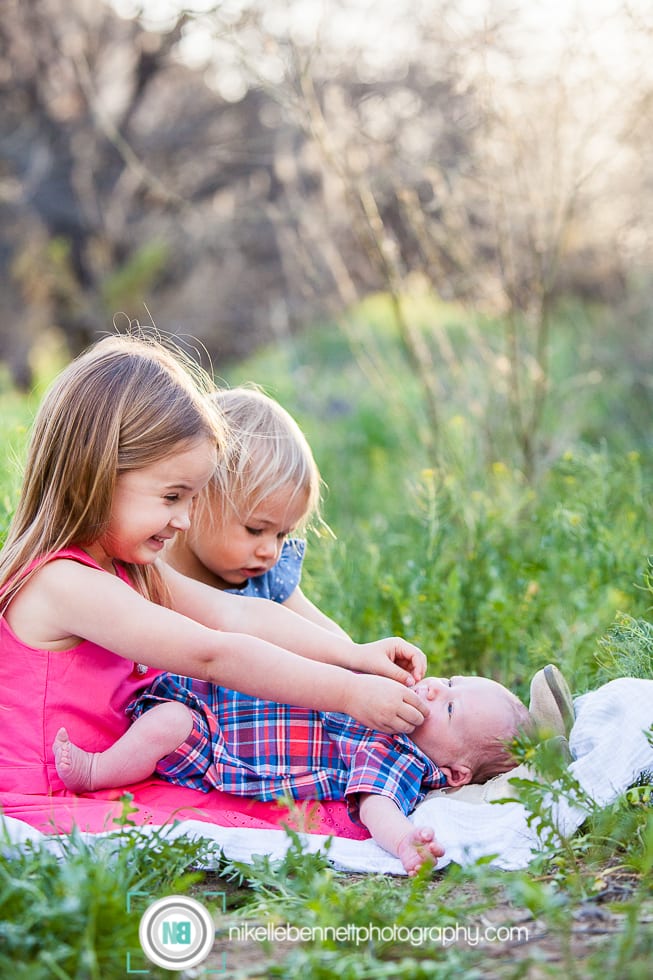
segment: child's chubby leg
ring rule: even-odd
[[[171,701],[162,703],[152,708],[136,719],[128,730],[108,749],[100,753],[87,752],[71,741],[65,728],[59,729],[53,744],[53,749],[57,771],[67,789],[79,793],[122,786],[145,779],[153,773],[159,760],[172,752],[186,741],[193,727],[193,713],[183,704]]]

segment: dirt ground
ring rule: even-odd
[[[564,928],[554,930],[543,920],[534,917],[526,910],[517,909],[505,899],[482,914],[482,925],[497,928],[504,926],[520,926],[520,939],[504,941],[496,940],[476,947],[475,970],[488,980],[503,980],[507,977],[521,976],[533,980],[542,980],[556,976],[566,978],[613,977],[610,972],[597,972],[596,962],[590,965],[590,959],[601,962],[601,954],[613,950],[615,941],[624,928],[626,913],[624,904],[632,892],[634,880],[626,874],[615,873],[607,876],[602,888],[593,899],[576,904],[569,923],[567,911]],[[286,942],[273,945],[240,935],[233,942],[227,938],[228,927],[237,924],[232,915],[226,914],[217,916],[218,941],[212,953],[200,970],[230,980],[264,980],[272,963],[281,964],[293,948],[294,943]],[[640,911],[637,928],[653,938],[653,897]],[[472,883],[464,886],[469,893],[470,905],[483,900]],[[643,962],[641,974],[636,971],[633,975],[649,976],[648,965]],[[401,956],[410,956],[415,952],[408,947],[401,951]],[[250,927],[261,926],[265,929],[265,923],[248,920]],[[225,884],[217,879],[214,886],[217,890]],[[201,890],[208,890],[206,881]]]

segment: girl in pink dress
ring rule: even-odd
[[[160,560],[166,542],[189,527],[192,502],[210,479],[227,432],[193,370],[158,341],[118,335],[100,341],[62,372],[44,399],[34,425],[20,500],[0,557],[0,791],[43,794],[65,789],[55,766],[53,743],[65,772],[68,737],[93,753],[107,749],[128,728],[125,706],[162,669],[234,688],[255,696],[321,710],[345,711],[369,727],[388,732],[411,732],[429,710],[411,686],[425,674],[425,658],[419,649],[396,637],[359,645],[266,600],[233,596],[187,578]],[[188,713],[166,703],[166,741],[185,742]]]

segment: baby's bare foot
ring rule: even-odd
[[[60,728],[54,740],[53,747],[56,769],[66,788],[77,793],[93,790],[93,775],[95,754],[84,750],[72,743],[65,728]]]

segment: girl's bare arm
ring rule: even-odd
[[[426,659],[420,649],[400,638],[394,637],[363,644],[354,643],[346,634],[333,632],[279,604],[266,599],[238,596],[221,591],[184,576],[168,566],[164,566],[164,574],[172,595],[174,608],[195,620],[213,628],[251,634],[279,645],[303,657],[369,673],[378,673],[403,683],[411,684],[423,677],[426,669]]]
[[[82,639],[90,640],[123,657],[158,668],[210,681],[256,696],[320,710],[345,711],[365,724],[383,731],[410,731],[425,718],[423,702],[407,687],[383,677],[354,674],[339,667],[298,656],[260,637],[211,628],[175,611],[150,602],[117,577],[64,558],[45,565],[15,597],[6,614],[11,627],[23,641],[38,648],[63,651],[72,648]],[[277,605],[262,599],[260,603],[275,609]],[[232,597],[235,603],[247,603],[243,597]]]
[[[340,635],[349,639],[348,634],[336,623],[327,616],[312,602],[306,597],[298,585],[283,604],[285,608],[290,609],[299,615],[334,633]]]

